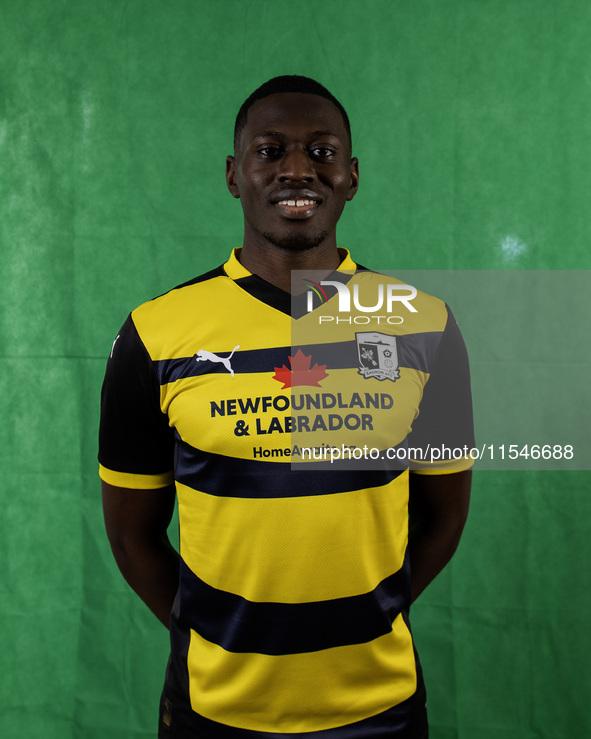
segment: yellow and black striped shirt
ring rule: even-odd
[[[404,723],[422,679],[409,628],[408,501],[409,464],[417,472],[441,474],[470,467],[465,457],[435,463],[417,458],[415,448],[473,446],[467,357],[455,322],[444,302],[419,292],[401,323],[335,322],[336,295],[310,311],[310,300],[295,320],[291,297],[248,272],[233,254],[226,264],[141,306],[131,313],[114,343],[103,388],[99,460],[101,478],[115,486],[154,489],[175,481],[179,507],[181,568],[179,592],[171,620],[172,648],[163,699],[175,736],[196,735],[227,737],[297,734],[338,739],[379,735],[380,728],[392,735]],[[331,462],[326,450],[346,447],[400,450],[392,464]],[[359,270],[347,254],[337,274],[350,291],[356,283],[386,280],[377,274]]]

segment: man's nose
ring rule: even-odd
[[[307,151],[298,148],[287,151],[281,159],[280,167],[278,173],[278,178],[280,181],[301,180],[310,181],[314,179],[315,173]]]

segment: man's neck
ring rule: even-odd
[[[287,250],[276,247],[270,248],[262,248],[258,245],[244,245],[238,254],[239,262],[250,272],[288,293],[299,294],[310,288],[302,282],[301,287],[297,285],[292,285],[292,270],[321,271],[328,274],[338,267],[343,258],[336,246],[322,244],[317,247],[300,252]]]

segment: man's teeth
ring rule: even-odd
[[[316,201],[310,200],[286,200],[278,202],[280,205],[295,206],[299,207],[306,206],[315,205]]]

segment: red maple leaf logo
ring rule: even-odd
[[[316,362],[310,370],[311,356],[306,356],[299,348],[294,357],[289,356],[289,361],[291,366],[291,370],[287,368],[285,364],[280,368],[274,367],[276,373],[272,379],[284,383],[282,389],[298,386],[307,386],[320,387],[319,381],[325,379],[328,375],[325,370],[327,365],[319,366]]]

